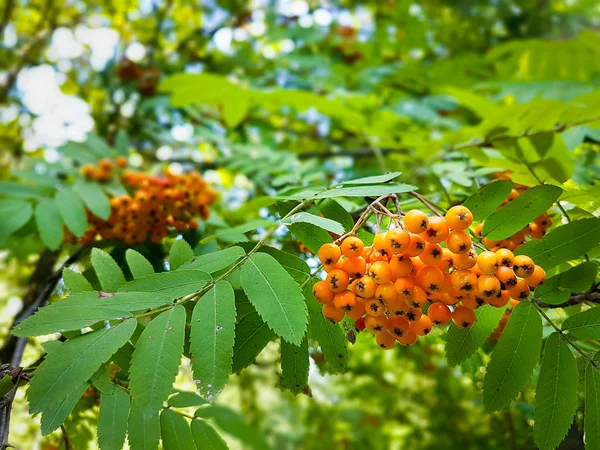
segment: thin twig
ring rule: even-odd
[[[444,217],[443,216],[440,212],[437,207],[433,205],[430,201],[426,199],[415,191],[411,191],[407,193],[412,196],[427,207],[429,209],[436,215],[440,217]]]

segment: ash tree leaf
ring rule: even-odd
[[[339,372],[345,371],[348,361],[347,339],[341,327],[328,321],[323,315],[321,306],[314,298],[312,291],[314,283],[309,283],[304,289],[304,295],[309,314],[309,330],[312,338],[318,342],[323,354],[332,367]]]
[[[598,360],[597,355],[594,359],[596,366],[591,363],[587,365],[585,372],[585,403],[584,426],[584,432],[586,439],[585,448],[596,449],[600,448],[600,369],[598,366]]]
[[[194,449],[196,448],[190,427],[190,425],[182,415],[169,409],[164,409],[160,415],[161,436],[164,450],[173,450]]]
[[[191,269],[200,270],[211,274],[228,267],[233,264],[245,255],[244,249],[238,246],[234,246],[222,250],[195,257],[181,266],[180,269]]]
[[[571,293],[583,292],[590,288],[596,277],[597,271],[597,267],[594,263],[588,262],[584,262],[548,279],[540,286],[535,289],[535,297],[547,304],[554,305],[558,305],[567,301],[570,297]]]
[[[50,250],[55,250],[59,248],[63,238],[63,220],[55,200],[50,198],[42,198],[37,204],[35,208],[35,221],[42,240]]]
[[[341,182],[340,184],[345,185],[361,185],[365,184],[370,185],[374,185],[387,182],[392,180],[400,176],[402,172],[392,172],[382,175],[364,177],[356,179],[349,180]]]
[[[42,412],[41,419],[41,432],[43,436],[47,436],[62,425],[65,421],[81,398],[83,394],[88,388],[88,384],[84,381],[78,388],[74,390],[58,404],[51,408]]]
[[[74,188],[81,198],[88,209],[96,216],[107,221],[110,216],[111,212],[110,202],[108,197],[97,183],[80,179],[75,184]]]
[[[513,200],[490,215],[485,221],[482,232],[482,236],[494,240],[501,240],[509,237],[520,230],[550,208],[555,201],[561,196],[562,189],[553,185],[539,185],[529,189]]]
[[[131,404],[128,420],[128,442],[132,450],[156,450],[159,445],[161,431],[158,410],[150,412],[143,413],[133,401]]]
[[[85,277],[80,273],[68,268],[65,268],[62,275],[64,283],[68,290],[72,292],[93,291],[93,287]]]
[[[305,212],[299,212],[282,221],[283,225],[290,225],[296,223],[308,223],[330,232],[340,235],[344,234],[344,227],[339,223],[333,220],[318,216]]]
[[[107,361],[111,356],[129,340],[135,330],[137,323],[135,319],[128,319],[114,326],[91,332],[66,341],[60,347],[60,351],[50,352],[35,372],[27,392],[31,414],[38,413],[53,407],[63,399],[69,395],[74,386],[78,386],[90,379],[101,365]]]
[[[232,372],[237,373],[241,372],[241,370],[250,365],[270,341],[275,337],[275,333],[268,326],[254,309],[252,305],[248,301],[247,305],[249,311],[243,314],[240,307],[236,305],[236,309],[238,313],[238,321],[235,328],[235,340],[232,359]]]
[[[172,246],[170,251],[169,262],[170,270],[172,271],[177,269],[185,263],[193,258],[194,254],[192,249],[188,243],[183,239],[179,239],[174,242]]]
[[[535,419],[534,431],[536,444],[540,450],[552,450],[560,444],[566,435],[573,420],[577,404],[577,396],[579,375],[576,361],[567,343],[563,341],[558,333],[552,333],[546,343],[536,390],[534,421]]]
[[[259,314],[271,329],[289,343],[299,345],[306,331],[307,323],[307,312],[302,293],[298,285],[276,260],[270,255],[258,252],[249,257],[242,267],[241,274],[241,284],[245,293]]]
[[[476,322],[469,328],[460,328],[452,323],[449,328],[446,337],[446,346],[445,344],[446,357],[450,366],[455,366],[464,362],[477,351],[498,325],[498,323],[504,312],[504,308],[496,308],[489,305],[485,305],[475,310],[477,318]]]
[[[212,277],[207,273],[197,270],[181,270],[170,272],[166,272],[149,275],[132,281],[120,287],[118,292],[152,292],[168,296],[172,300],[199,291],[212,281]]]
[[[116,292],[120,286],[125,285],[126,281],[122,271],[114,259],[106,252],[98,248],[93,248],[91,254],[91,264],[95,271],[101,286],[104,291],[109,292]]]
[[[128,249],[125,254],[126,260],[129,268],[134,278],[137,279],[154,274],[154,269],[152,265],[143,255],[136,251],[132,249]]]
[[[29,222],[33,214],[33,210],[30,203],[22,200],[2,199],[0,202],[0,217],[3,217],[0,221],[0,238],[7,236],[19,229]]]
[[[481,221],[486,220],[509,195],[514,184],[508,180],[499,180],[488,184],[481,189],[470,196],[464,201],[464,206],[470,209],[475,221]]]
[[[343,197],[378,197],[382,195],[395,194],[404,193],[417,190],[417,186],[399,183],[389,183],[391,184],[368,185],[345,187],[330,189],[320,193],[311,198],[317,199]]]
[[[592,308],[570,316],[563,322],[562,327],[563,330],[568,332],[569,337],[581,340],[591,340],[600,339],[600,307],[592,307]]]
[[[281,357],[282,383],[283,387],[289,390],[295,395],[303,391],[308,381],[309,363],[308,342],[306,336],[299,347],[288,343],[282,340],[281,345]]]
[[[530,302],[525,301],[518,304],[512,312],[510,319],[493,352],[486,371],[483,388],[483,399],[486,410],[491,412],[506,408],[517,395],[526,385],[532,373],[539,358],[542,339],[542,323],[540,315]]]
[[[179,391],[169,398],[167,402],[168,406],[176,408],[185,408],[193,406],[198,406],[203,405],[209,403],[205,399],[194,392],[186,391]]]
[[[302,242],[313,254],[316,254],[321,246],[326,243],[330,243],[334,240],[327,231],[312,224],[306,223],[296,223],[287,227],[301,243]]]
[[[587,219],[574,220],[567,224],[557,227],[542,238],[537,240],[532,240],[517,248],[514,253],[518,255],[524,254],[530,256],[535,262],[546,270],[548,270],[564,262],[576,259],[595,247],[600,243],[600,218],[585,218]]]
[[[343,226],[345,231],[349,231],[354,226],[354,221],[350,213],[345,210],[339,203],[332,199],[325,199],[318,203],[318,208],[325,218],[331,219],[339,223]]]
[[[202,395],[209,400],[215,399],[226,384],[231,371],[235,331],[236,312],[234,291],[231,285],[226,281],[219,281],[212,289],[202,296],[195,305],[192,316],[190,338],[191,363],[197,387]]]
[[[226,450],[229,448],[223,439],[209,423],[200,419],[194,419],[191,424],[191,429],[194,441],[197,449],[218,450]]]
[[[144,415],[158,410],[169,395],[180,364],[183,348],[186,317],[185,308],[181,305],[176,305],[153,319],[146,327],[137,341],[130,366],[130,393],[133,401]]]
[[[88,224],[84,205],[79,195],[70,189],[63,189],[56,192],[55,200],[62,217],[68,229],[77,237],[82,237],[87,228]]]
[[[100,409],[98,423],[98,445],[101,450],[119,450],[123,447],[127,431],[127,424],[130,411],[130,398],[128,392],[118,386],[111,394],[101,393]]]

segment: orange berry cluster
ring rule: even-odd
[[[316,283],[313,290],[314,298],[323,305],[323,316],[336,324],[346,316],[355,321],[357,330],[366,329],[375,334],[378,345],[388,350],[398,342],[403,345],[413,345],[419,337],[428,334],[434,326],[443,326],[451,320],[459,327],[470,327],[476,320],[475,309],[485,304],[497,307],[505,306],[510,299],[521,300],[529,296],[530,288],[540,285],[545,279],[545,271],[525,255],[515,256],[509,249],[503,248],[493,251],[484,251],[479,254],[475,251],[468,230],[474,220],[471,212],[465,206],[455,206],[448,211],[445,217],[429,216],[418,210],[410,210],[397,227],[375,235],[372,246],[365,246],[360,238],[353,236],[345,237],[339,247],[336,243],[325,244],[319,249],[318,256],[327,274],[326,279]]]
[[[110,198],[111,214],[107,220],[100,219],[87,210],[89,227],[86,232],[79,240],[82,245],[90,245],[96,238],[121,240],[128,246],[148,240],[158,243],[173,229],[179,232],[198,228],[198,222],[193,216],[197,215],[205,220],[209,215],[209,207],[216,199],[216,192],[210,188],[200,174],[193,172],[180,175],[176,175],[168,172],[161,176],[156,176],[130,171],[125,171],[115,178],[123,182],[129,189],[130,194]],[[99,164],[94,170],[103,173],[108,165]],[[66,242],[77,242],[76,238],[67,232]]]
[[[122,156],[118,156],[114,161],[108,158],[104,158],[98,161],[98,165],[88,164],[83,165],[80,169],[80,173],[85,179],[101,182],[109,181],[115,174],[115,169],[122,169],[126,168],[128,164],[126,158]]]

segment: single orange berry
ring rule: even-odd
[[[519,279],[515,287],[509,290],[510,295],[512,299],[518,300],[522,300],[526,299],[530,295],[530,291],[529,287],[527,283],[524,279]]]
[[[441,270],[445,271],[449,270],[454,267],[454,260],[455,254],[450,251],[449,249],[445,248],[442,249],[443,252],[442,259],[441,263],[437,265]]]
[[[478,255],[477,260],[477,266],[482,273],[487,274],[492,274],[496,272],[497,266],[497,261],[496,254],[491,251],[484,251]]]
[[[509,302],[510,298],[510,291],[506,290],[504,290],[494,297],[486,299],[486,302],[491,305],[497,308],[503,307],[504,306]]]
[[[503,283],[506,289],[511,289],[516,286],[517,282],[517,278],[514,272],[511,267],[503,266],[503,265],[498,267],[495,274],[502,284]]]
[[[471,309],[461,305],[458,305],[452,313],[452,319],[455,324],[459,327],[467,328],[472,326],[476,319],[475,312]]]
[[[375,297],[384,305],[388,305],[397,300],[398,294],[392,282],[391,282],[377,286]]]
[[[368,275],[378,284],[385,284],[391,281],[392,276],[392,272],[387,262],[381,261],[377,261],[372,263],[368,271]]]
[[[379,316],[385,313],[385,306],[381,304],[377,298],[373,297],[365,301],[365,310],[367,315],[372,316]]]
[[[389,350],[393,348],[396,343],[396,341],[395,337],[390,334],[388,331],[376,334],[376,342],[379,347],[385,350]]]
[[[424,239],[420,235],[409,233],[410,242],[407,248],[403,253],[405,255],[411,257],[415,257],[420,255],[424,251],[426,243]]]
[[[470,295],[465,295],[463,299],[461,300],[461,304],[466,307],[473,310],[485,304],[485,300],[482,298],[477,297],[472,294],[468,294]]]
[[[343,263],[343,270],[351,277],[356,279],[364,276],[366,272],[367,268],[366,262],[362,256],[357,257],[345,259]]]
[[[428,310],[427,313],[433,324],[437,326],[442,326],[448,323],[451,319],[451,311],[447,306],[440,302],[436,302],[431,305]]]
[[[471,248],[467,253],[455,254],[453,258],[453,263],[455,268],[467,270],[473,268],[477,263],[478,256],[476,252]]]
[[[346,311],[346,315],[353,320],[357,320],[363,316],[364,316],[366,311],[365,306],[366,302],[362,299],[356,296],[355,300],[355,304],[351,311]]]
[[[342,270],[338,269],[334,269],[327,274],[326,280],[329,285],[330,290],[335,293],[337,293],[346,290],[350,282],[348,274]]]
[[[449,232],[448,225],[446,221],[443,217],[435,216],[429,218],[429,223],[427,228],[421,235],[425,241],[433,243],[439,243],[445,240],[448,236]]]
[[[495,252],[496,254],[497,263],[498,267],[503,266],[511,268],[513,265],[514,260],[514,256],[513,252],[505,248],[501,248]]]
[[[400,228],[396,228],[391,230],[386,233],[386,241],[388,242],[388,246],[392,249],[392,253],[396,254],[397,253],[403,252],[409,247],[410,241],[410,237],[408,233]]]
[[[341,256],[341,249],[336,245],[332,243],[328,243],[321,246],[318,251],[318,257],[322,264],[326,265],[330,265],[334,264],[338,262]]]
[[[353,236],[345,238],[341,245],[341,250],[342,254],[348,258],[356,258],[362,256],[364,249],[364,243],[360,238]]]
[[[414,322],[418,320],[419,320],[423,313],[422,309],[420,308],[409,308],[409,310],[405,312],[405,317],[407,318],[409,322]]]
[[[444,275],[442,271],[436,267],[432,266],[426,266],[418,270],[415,279],[417,284],[426,290],[430,292],[439,292],[442,286],[445,282]]]
[[[524,281],[531,287],[536,287],[542,284],[546,279],[546,274],[543,268],[539,266],[535,265],[534,269],[531,275],[525,278]]]
[[[318,302],[322,304],[327,304],[332,302],[335,294],[330,289],[329,284],[325,281],[318,281],[313,287],[313,295]]]
[[[354,293],[348,290],[344,290],[344,291],[336,293],[334,297],[333,303],[336,308],[342,311],[347,312],[352,311],[356,302],[356,297]]]
[[[485,298],[490,298],[495,296],[501,291],[501,287],[500,280],[494,275],[485,274],[479,277],[477,285],[477,289],[480,295]]]
[[[430,319],[427,315],[423,314],[417,321],[411,324],[411,329],[415,334],[419,336],[423,336],[427,335],[431,331],[432,323]]]
[[[373,279],[368,276],[364,276],[359,279],[355,281],[355,294],[360,297],[365,298],[370,298],[374,296],[378,285],[373,281]]]
[[[425,264],[429,266],[437,266],[441,264],[443,260],[443,251],[442,247],[438,244],[434,243],[427,243],[423,252],[419,257],[421,261]]]
[[[518,277],[524,278],[528,277],[533,273],[535,266],[533,260],[529,257],[525,255],[518,255],[514,257],[513,265],[514,263],[513,269]]]
[[[387,235],[386,231],[375,235],[373,242],[373,247],[382,255],[386,257],[392,255],[393,249],[390,241],[386,239]]]
[[[468,228],[472,224],[473,220],[473,216],[470,210],[464,206],[459,205],[453,207],[448,210],[445,216],[447,222],[449,227],[454,230],[464,230]]]
[[[481,238],[482,236],[483,222],[481,222],[477,224],[474,229],[474,234],[479,237]]]
[[[122,169],[127,167],[128,163],[128,161],[126,157],[120,156],[118,157],[117,157],[115,161],[117,166],[118,167]]]
[[[396,254],[390,259],[389,266],[392,272],[397,276],[402,277],[410,274],[413,269],[413,265],[411,259],[404,255],[400,254]]]
[[[429,223],[429,219],[427,215],[423,212],[418,210],[409,210],[404,217],[404,226],[412,233],[419,234],[427,230]]]
[[[333,323],[337,323],[341,321],[344,317],[344,312],[336,308],[333,304],[334,303],[324,304],[322,310],[323,316],[328,320]]]
[[[416,333],[411,330],[407,331],[402,337],[397,339],[397,340],[401,345],[406,346],[412,345],[415,344],[418,338]]]
[[[452,286],[460,292],[463,293],[468,293],[473,292],[477,284],[477,275],[472,272],[468,270],[456,270],[451,274],[451,278]]]
[[[446,241],[446,245],[449,250],[453,253],[458,254],[463,253],[467,253],[472,246],[472,241],[470,236],[466,232],[458,230],[451,231]]]
[[[398,277],[394,284],[394,286],[400,297],[405,299],[410,298],[413,294],[413,290],[415,286],[412,277]]]
[[[394,336],[395,339],[402,337],[405,333],[409,331],[411,327],[411,324],[407,318],[403,316],[393,316],[388,319],[387,324],[387,331]]]
[[[365,320],[365,325],[367,330],[374,334],[378,334],[380,333],[387,332],[387,318],[383,315],[376,316],[368,315]]]

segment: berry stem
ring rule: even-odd
[[[435,206],[421,195],[414,191],[411,191],[407,193],[415,198],[429,209],[436,215],[440,217],[444,217],[443,216],[436,206]]]

